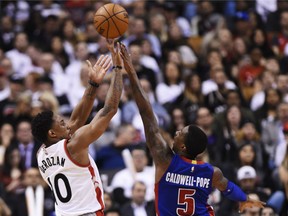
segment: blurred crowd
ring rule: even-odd
[[[85,60],[89,59],[93,64],[101,54],[109,54],[106,40],[96,32],[93,22],[95,11],[104,4],[111,2],[121,4],[129,14],[129,27],[126,33],[118,39],[127,46],[131,55],[134,67],[149,98],[159,124],[167,140],[171,140],[176,131],[189,124],[197,124],[205,131],[209,139],[207,150],[200,158],[221,168],[225,176],[234,181],[249,195],[268,203],[265,209],[252,208],[241,214],[245,216],[260,215],[283,216],[288,215],[288,68],[288,1],[274,0],[228,0],[224,1],[192,0],[170,1],[166,0],[115,0],[109,1],[101,0],[43,0],[39,1],[17,0],[0,1],[0,211],[0,215],[26,216],[54,216],[54,206],[53,195],[49,188],[43,181],[37,168],[36,153],[41,143],[34,140],[31,131],[31,118],[41,111],[49,109],[68,118],[81,97],[88,83],[88,70]],[[153,162],[146,148],[143,126],[137,107],[133,99],[127,77],[124,73],[124,89],[119,109],[106,132],[90,146],[90,152],[99,168],[105,188],[105,216],[155,216],[154,201],[154,171]],[[239,215],[237,204],[222,197],[220,191],[214,191],[208,201],[214,208],[217,215]],[[90,119],[103,107],[109,84],[109,74],[97,91],[97,96]],[[122,155],[124,149],[130,149],[133,166],[126,166],[127,162]]]

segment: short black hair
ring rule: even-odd
[[[204,131],[197,126],[195,125],[189,125],[188,128],[188,132],[185,139],[185,145],[187,150],[187,154],[192,157],[189,159],[195,159],[197,155],[202,153],[205,151],[208,141],[207,135],[206,135]]]
[[[53,112],[49,110],[48,111],[44,111],[36,115],[34,119],[32,121],[32,133],[35,139],[41,142],[41,143],[45,143],[48,139],[48,131],[52,128],[53,120]]]

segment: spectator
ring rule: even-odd
[[[208,108],[203,106],[198,108],[197,113],[195,121],[196,125],[198,126],[204,131],[208,138],[207,149],[209,158],[209,162],[214,163],[216,162],[216,158],[218,153],[218,151],[216,143],[217,138],[216,136],[216,132],[215,132],[217,128],[215,128],[213,123],[214,119],[214,117],[213,115]]]
[[[164,65],[164,71],[163,69],[164,75],[164,82],[158,84],[155,93],[156,91],[156,96],[160,104],[164,105],[169,111],[169,108],[177,98],[177,97],[183,93],[184,88],[184,84],[182,80],[181,68],[174,63],[170,62],[166,62]]]
[[[13,209],[15,205],[17,196],[17,193],[23,188],[21,180],[25,168],[23,163],[21,161],[21,155],[19,149],[10,147],[5,153],[4,160],[4,165],[2,170],[1,171],[1,180],[5,193],[5,201],[9,207],[9,208]]]
[[[268,190],[262,187],[258,186],[257,181],[257,174],[254,168],[250,166],[243,166],[238,170],[237,174],[237,178],[242,189],[244,191],[247,193],[255,193],[259,198],[265,202],[267,202],[267,205],[271,206],[275,209],[276,209],[277,213],[280,213],[282,209],[283,205],[285,201],[285,197],[283,191],[277,191],[273,193],[268,188]]]
[[[121,214],[127,216],[138,216],[142,215],[153,216],[156,214],[154,201],[146,202],[145,200],[146,188],[147,188],[144,182],[140,181],[137,181],[133,184],[132,189],[132,193],[131,202],[129,202],[123,205],[120,209]]]
[[[148,39],[152,45],[153,51],[158,58],[162,56],[160,43],[158,39],[155,35],[149,33],[145,33],[147,32],[147,25],[144,19],[140,17],[134,17],[133,20],[130,25],[131,25],[131,28],[129,28],[129,36],[123,40],[123,43],[129,47],[131,42],[144,39]]]
[[[264,104],[265,100],[265,90],[269,89],[270,88],[275,88],[276,86],[276,77],[271,71],[265,70],[259,77],[256,82],[259,84],[259,90],[252,96],[250,104],[250,108],[254,111],[261,107]]]
[[[32,63],[30,58],[26,53],[27,48],[29,43],[28,38],[26,33],[22,32],[19,32],[15,37],[15,39],[14,44],[15,48],[6,52],[6,57],[7,57],[11,60],[13,67],[13,71],[17,74],[22,77],[26,76],[28,74],[23,74],[22,71],[23,67],[27,67],[31,65]]]
[[[19,96],[24,90],[24,86],[23,79],[17,75],[15,74],[14,74],[9,77],[9,83],[10,93],[8,97],[1,101],[0,102],[0,119],[6,120],[4,119],[6,118],[7,120],[7,117],[15,112],[16,108],[16,103]],[[14,125],[16,123],[14,122],[10,122]]]
[[[14,140],[15,139],[14,135],[15,136],[14,128],[13,128],[12,124],[4,122],[1,126],[0,131],[0,169],[3,169],[4,162],[4,158],[5,154],[6,151]]]
[[[154,93],[148,80],[144,78],[140,78],[140,82],[144,90],[148,96],[151,103],[156,116],[157,116],[158,122],[161,127],[167,129],[169,126],[171,122],[171,118],[169,114],[165,108],[159,103],[157,101],[155,97],[155,93]],[[139,130],[140,130],[142,136],[144,140],[144,129],[142,124],[140,123],[139,125],[139,121],[135,121],[139,118],[139,111],[136,104],[134,100],[129,100],[128,102],[124,103],[121,110],[122,110],[122,122],[125,123],[132,123]]]
[[[24,190],[23,190],[17,194],[17,205],[13,210],[13,216],[31,216],[35,215],[40,216],[49,216],[55,214],[54,207],[54,200],[53,193],[43,180],[38,169],[36,168],[29,168],[24,172],[23,182]]]
[[[204,98],[202,94],[201,93],[201,88],[202,84],[199,76],[198,75],[193,73],[185,77],[185,85],[183,93],[178,97],[174,104],[179,106],[182,107],[185,112],[185,118],[187,118],[187,123],[191,124],[195,122],[197,111],[200,107],[204,105]]]
[[[154,178],[155,172],[154,167],[148,166],[148,156],[144,147],[136,147],[131,150],[131,155],[133,160],[133,164],[132,166],[136,169],[134,174],[128,167],[115,173],[111,182],[110,187],[113,192],[113,196],[115,201],[122,205],[128,200],[132,199],[133,189],[133,185],[138,181],[142,181],[145,185],[146,189],[145,198],[146,201],[154,201]]]
[[[155,90],[157,85],[158,78],[157,75],[157,71],[152,70],[149,65],[149,69],[147,66],[147,62],[142,61],[143,56],[142,51],[141,44],[138,42],[140,41],[138,41],[130,43],[129,48],[129,52],[130,50],[133,65],[136,71],[139,78],[146,78],[151,84],[153,90]]]
[[[10,93],[10,91],[8,79],[8,75],[2,67],[0,65],[0,101],[4,100],[4,99],[8,98],[8,97]]]
[[[126,124],[124,125],[120,125],[116,131],[116,136],[115,138],[109,145],[102,148],[97,152],[96,159],[97,166],[99,167],[99,171],[104,173],[104,171],[111,173],[112,172],[112,176],[113,176],[115,172],[125,168],[125,164],[123,159],[122,156],[122,151],[126,148],[132,148],[136,145],[137,133],[135,127],[130,124]]]
[[[31,122],[28,120],[22,120],[17,124],[16,131],[16,140],[12,145],[17,148],[19,149],[21,157],[21,162],[23,165],[25,170],[32,167],[37,168],[38,166],[37,160],[36,157],[37,152],[42,143],[38,143],[40,142],[34,140],[31,130]]]

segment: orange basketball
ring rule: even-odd
[[[94,16],[94,25],[98,33],[104,37],[107,38],[111,39],[119,37],[125,33],[128,27],[129,21],[129,17],[127,11],[121,6],[117,4],[111,3],[104,5],[97,10]]]

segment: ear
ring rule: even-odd
[[[56,137],[56,135],[54,131],[55,130],[50,129],[48,132],[48,136],[52,137]]]

